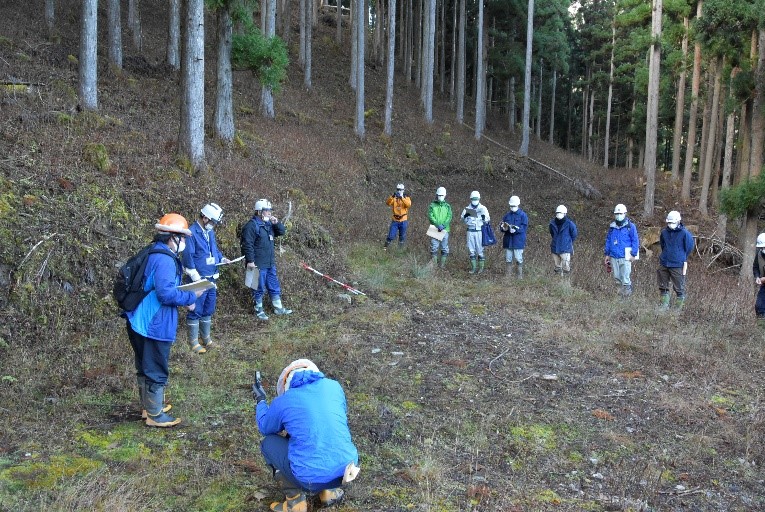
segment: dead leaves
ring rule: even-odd
[[[615,417],[613,415],[606,411],[602,409],[594,409],[591,414],[596,418],[601,420],[610,421],[614,421]]]

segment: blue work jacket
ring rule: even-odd
[[[549,225],[549,229],[551,236],[551,252],[554,254],[573,253],[573,244],[578,235],[577,227],[573,221],[567,215],[559,225],[556,221],[556,217],[552,219]]]
[[[215,265],[220,262],[223,256],[218,248],[215,235],[214,230],[207,230],[196,221],[190,228],[192,236],[186,238],[186,246],[182,254],[182,258],[183,266],[187,269],[196,269],[202,278],[207,278],[212,280],[212,276],[218,272],[218,267]],[[207,263],[208,258],[212,258],[212,263]]]
[[[630,248],[633,257],[638,255],[640,245],[637,228],[630,220],[625,218],[624,224],[619,225],[613,220],[609,226],[604,247],[604,255],[614,258],[625,258],[625,249]]]
[[[528,216],[520,207],[516,212],[508,211],[501,220],[509,225],[517,226],[515,233],[512,233],[508,230],[504,231],[503,240],[503,248],[508,249],[524,249],[526,244],[527,231],[528,227]]]
[[[695,245],[693,235],[684,227],[681,222],[676,229],[670,229],[666,227],[661,231],[660,238],[660,244],[662,251],[659,260],[661,265],[667,268],[678,268],[683,266],[690,256]]]
[[[273,224],[270,222],[264,222],[261,218],[256,215],[243,228],[241,240],[241,249],[247,263],[254,262],[259,269],[268,269],[275,266],[275,260],[274,241],[275,237],[282,236],[286,233],[286,227],[280,222]]]

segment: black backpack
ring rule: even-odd
[[[144,298],[148,295],[149,291],[144,291],[144,274],[149,257],[149,255],[156,253],[163,253],[173,258],[177,266],[179,265],[176,255],[170,251],[165,249],[154,249],[152,243],[143,248],[136,254],[129,258],[127,262],[120,268],[114,280],[113,287],[113,295],[121,309],[127,312],[135,310]]]

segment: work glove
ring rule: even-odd
[[[256,380],[252,386],[252,390],[253,398],[256,404],[261,401],[265,401],[267,398],[265,391],[262,386],[259,380]]]
[[[440,233],[442,231],[446,228],[442,225],[438,225],[437,228]]]
[[[486,219],[486,216],[482,214],[481,217],[482,221],[484,221],[485,223]]]
[[[515,227],[510,227],[509,232],[512,234],[516,233],[516,231],[517,231]]]
[[[463,218],[468,219],[466,218],[470,217],[469,213],[466,212],[463,216]]]
[[[231,263],[231,260],[225,257],[222,257],[221,262],[221,263],[226,264]]]
[[[257,268],[256,264],[253,262],[249,262],[246,264],[246,268],[249,269],[253,269]]]
[[[196,269],[190,268],[186,268],[186,273],[190,278],[193,282],[200,281],[201,277],[199,273]]]

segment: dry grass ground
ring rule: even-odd
[[[261,369],[271,394],[275,377],[288,360],[308,356],[346,388],[352,430],[363,468],[340,511],[399,511],[762,510],[765,506],[763,465],[765,340],[752,322],[753,289],[698,253],[689,264],[689,300],[684,311],[661,314],[656,310],[655,256],[634,265],[635,296],[624,301],[602,266],[602,242],[614,203],[623,202],[636,212],[643,199],[638,170],[607,171],[541,142],[532,143],[532,156],[601,190],[603,198],[584,199],[567,182],[513,164],[510,156],[490,142],[476,143],[470,130],[455,126],[447,101],[437,102],[433,126],[422,122],[416,89],[398,83],[394,138],[381,139],[382,71],[369,66],[368,137],[363,143],[353,137],[347,50],[332,43],[333,27],[321,28],[316,38],[313,91],[305,92],[296,66],[276,104],[277,120],[265,122],[257,113],[258,91],[247,74],[237,74],[237,129],[243,143],[231,151],[208,140],[209,172],[194,176],[175,163],[176,80],[160,66],[163,16],[144,20],[145,58],[131,56],[122,76],[101,75],[100,114],[77,113],[76,100],[76,7],[60,6],[61,38],[53,43],[42,40],[38,10],[13,2],[0,6],[0,75],[39,83],[32,95],[4,92],[0,99],[0,374],[0,510],[263,510],[279,495],[259,455],[249,388],[254,370]],[[297,311],[291,318],[256,323],[239,267],[225,270],[214,328],[219,347],[200,358],[187,351],[182,330],[172,355],[170,394],[183,426],[167,431],[145,429],[139,419],[128,343],[108,290],[117,261],[150,239],[153,220],[172,208],[192,217],[203,202],[217,199],[228,212],[218,235],[226,255],[238,255],[237,227],[247,220],[255,198],[270,196],[280,216],[292,200],[293,215],[279,264],[287,305]],[[463,229],[455,224],[447,272],[427,266],[425,206],[438,185],[446,185],[452,205],[461,210],[471,189],[479,189],[494,219],[501,217],[510,193],[518,193],[531,220],[525,280],[506,280],[500,249],[489,249],[486,274],[469,276]],[[552,274],[546,225],[558,203],[565,203],[581,229],[570,281]],[[398,180],[406,182],[415,199],[409,245],[402,251],[380,251],[389,216],[382,200]],[[367,300],[342,301],[339,290],[300,268],[302,260],[368,293]],[[669,184],[661,178],[657,218],[639,222],[641,231],[660,225],[664,212],[675,207]],[[490,119],[491,137],[514,149],[518,143],[497,113]],[[684,207],[687,218],[704,230],[709,223]]]

